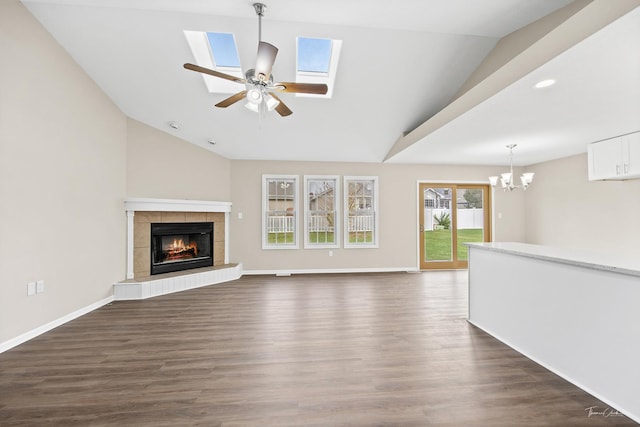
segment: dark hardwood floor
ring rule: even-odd
[[[617,415],[605,404],[543,368],[466,322],[467,296],[467,272],[445,272],[292,276],[288,277],[246,276],[239,280],[142,301],[116,302],[75,320],[0,355],[0,426],[379,426],[579,426],[636,425],[631,419]],[[588,408],[606,414],[589,413]]]

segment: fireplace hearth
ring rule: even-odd
[[[151,223],[151,260],[150,271],[151,275],[204,267],[213,266],[213,222],[192,222],[190,223]]]

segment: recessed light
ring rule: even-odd
[[[552,79],[545,79],[547,80],[543,80],[535,84],[534,87],[538,89],[547,87],[551,86],[556,83],[556,80]]]
[[[172,128],[177,130],[180,129],[181,125],[178,123],[174,121],[170,121],[172,122],[169,122],[169,126]]]

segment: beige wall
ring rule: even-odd
[[[494,209],[493,214],[494,228],[493,241],[500,242],[525,242],[525,221],[526,217],[525,208],[525,203],[526,193],[520,190],[514,190],[510,192],[505,192],[499,188],[495,188],[493,192]],[[493,167],[493,176],[508,171],[508,167]],[[514,167],[514,175],[517,180],[524,170],[520,168]]]
[[[230,223],[230,254],[232,262],[242,262],[245,270],[254,271],[332,269],[382,269],[415,268],[418,262],[417,245],[417,182],[425,181],[487,182],[487,177],[500,172],[501,168],[491,167],[404,165],[361,163],[285,162],[261,161],[232,161],[231,174],[231,189],[233,208]],[[328,249],[302,249],[302,242],[299,250],[261,250],[261,202],[262,174],[291,174],[300,176],[300,186],[304,175],[347,175],[379,176],[380,222],[379,249],[333,249],[334,256],[328,257]],[[502,212],[503,219],[496,222],[495,237],[504,240],[522,240],[524,235],[524,199],[518,194],[498,194],[495,199],[496,210]],[[238,212],[243,213],[243,219],[238,219]],[[301,195],[300,208],[303,201]]]
[[[169,134],[150,127],[135,120],[127,119],[127,197],[133,197],[222,201],[230,201],[230,161],[212,152],[196,146]]]
[[[0,5],[0,312],[0,343],[112,296],[112,284],[124,277],[126,220],[123,210],[125,192],[126,144],[126,118],[95,84],[17,0],[1,0]],[[45,293],[27,297],[27,282],[45,280]]]
[[[640,180],[618,181],[588,181],[586,153],[532,166],[529,170],[536,173],[534,182],[526,194],[526,241],[532,243],[584,249],[619,255],[626,258],[638,253],[638,243],[640,239],[640,222],[639,218],[640,206]]]

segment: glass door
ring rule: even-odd
[[[420,232],[419,230],[421,269],[460,269],[467,268],[467,255],[468,249],[463,242],[476,242],[491,241],[490,225],[489,185],[461,184],[436,184],[422,183],[419,187]]]

